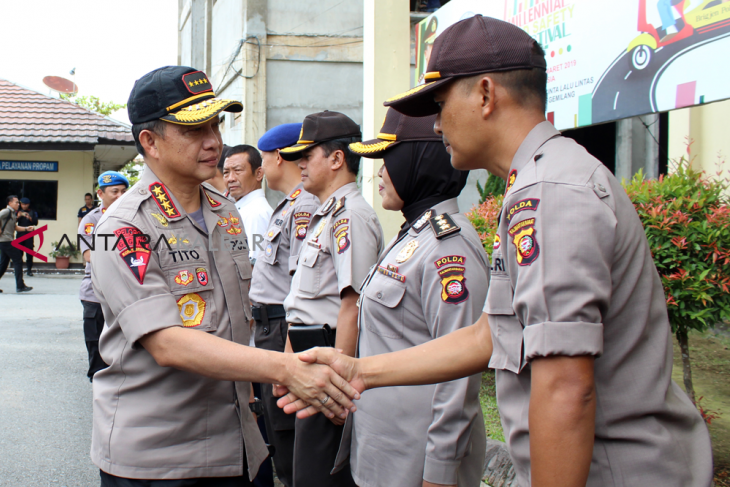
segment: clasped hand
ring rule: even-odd
[[[332,348],[315,348],[295,355],[303,368],[316,367],[320,367],[326,370],[325,377],[317,378],[300,392],[296,390],[291,386],[275,385],[273,389],[274,396],[280,397],[276,404],[288,414],[297,413],[298,418],[303,419],[320,412],[331,419],[335,417],[345,418],[348,412],[353,412],[357,409],[350,400],[360,398],[360,392],[364,391],[366,386],[358,371],[357,360],[342,353]]]

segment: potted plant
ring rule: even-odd
[[[68,269],[70,258],[79,256],[80,252],[78,248],[72,244],[66,245],[61,245],[57,242],[52,242],[51,246],[55,249],[49,253],[49,256],[55,258],[56,269]]]

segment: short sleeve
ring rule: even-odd
[[[182,325],[177,304],[159,264],[157,254],[149,250],[149,246],[139,241],[145,233],[134,225],[110,218],[102,226],[97,233],[111,236],[107,238],[108,245],[105,250],[102,238],[98,239],[96,247],[91,256],[92,268],[92,280],[95,293],[107,303],[119,324],[128,342],[135,344],[142,336],[170,327]]]
[[[603,350],[603,317],[608,308],[612,289],[611,270],[616,224],[615,214],[594,192],[591,187],[543,182],[520,191],[518,204],[526,199],[532,200],[535,210],[521,211],[509,222],[506,238],[507,254],[506,263],[512,276],[516,275],[513,305],[516,315],[524,326],[524,358],[528,361],[534,358],[555,355],[573,356],[586,355],[600,355]]]
[[[332,231],[332,244],[331,249],[338,281],[338,289],[341,293],[346,287],[351,287],[358,292],[371,267],[376,263],[382,246],[382,237],[377,223],[364,218],[355,212],[347,211],[338,216],[333,216]]]
[[[95,224],[89,221],[88,214],[82,218],[77,231],[79,238],[78,240],[79,244],[79,249],[82,255],[85,251],[90,250],[90,244],[93,245],[94,243],[94,238],[93,234],[95,230]]]

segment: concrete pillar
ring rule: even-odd
[[[387,110],[382,103],[387,99],[410,88],[410,19],[409,4],[400,0],[364,0],[363,41],[363,73],[364,77],[363,114],[363,140],[373,139],[381,127]],[[375,209],[383,228],[386,242],[396,234],[403,221],[402,215],[398,212],[387,211],[382,208],[378,187],[379,180],[377,174],[383,161],[362,158],[362,192],[365,198]]]
[[[243,73],[243,100],[244,110],[242,116],[242,143],[256,146],[258,139],[266,132],[266,61],[265,46],[267,42],[266,24],[267,12],[267,0],[243,0],[243,29],[242,38],[246,40],[241,50]]]
[[[652,114],[618,121],[617,123],[615,175],[619,181],[624,180],[629,180],[641,169],[646,179],[656,179],[659,175],[659,114]]]
[[[191,45],[192,57],[191,66],[198,70],[206,71],[206,53],[208,49],[208,38],[206,26],[207,26],[207,0],[192,0],[191,10],[191,29],[192,41]]]

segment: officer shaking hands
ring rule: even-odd
[[[310,220],[320,205],[319,200],[303,188],[298,160],[290,161],[283,159],[279,153],[280,149],[296,144],[302,123],[292,123],[274,127],[262,136],[258,143],[262,158],[262,166],[269,188],[288,194],[276,207],[263,238],[263,252],[254,265],[250,293],[253,318],[255,322],[255,346],[262,349],[284,352],[288,328],[283,303],[290,290],[291,277],[296,269],[297,257],[307,234]],[[265,412],[266,431],[269,441],[274,447],[273,458],[279,480],[287,487],[293,487],[293,455],[295,418],[284,413],[276,404],[271,384],[261,384],[262,400]]]
[[[456,169],[484,168],[508,181],[494,248],[490,286],[484,312],[475,325],[417,347],[358,360],[320,348],[301,358],[328,363],[360,389],[394,385],[444,382],[489,368],[496,369],[497,399],[505,435],[520,487],[647,485],[669,487],[708,487],[712,481],[712,455],[708,431],[697,409],[671,378],[672,364],[671,333],[662,286],[642,227],[631,201],[610,171],[571,139],[564,138],[546,119],[546,64],[541,46],[523,30],[511,24],[478,15],[451,25],[436,39],[425,76],[426,83],[387,101],[386,105],[412,117],[438,114],[434,128],[442,137]],[[307,402],[296,402],[288,411],[305,406]],[[294,397],[278,401],[283,406]]]
[[[107,171],[98,176],[97,182],[98,186],[97,195],[101,204],[86,214],[82,219],[78,228],[79,242],[79,247],[84,259],[85,265],[84,276],[81,283],[79,295],[83,308],[83,322],[85,342],[88,354],[89,366],[87,376],[91,382],[95,373],[107,366],[102,359],[99,352],[98,341],[104,326],[104,318],[102,309],[98,299],[94,293],[91,278],[91,246],[95,246],[96,240],[94,234],[97,225],[102,216],[112,204],[124,194],[130,185],[126,177],[115,171]]]
[[[296,356],[248,347],[250,308],[248,293],[251,272],[245,235],[236,206],[210,185],[200,183],[214,176],[222,147],[218,125],[220,111],[242,111],[240,102],[216,98],[206,73],[180,65],[157,69],[136,81],[127,105],[137,148],[147,164],[141,179],[103,215],[96,229],[97,243],[101,237],[112,246],[97,245],[91,253],[93,287],[107,322],[100,339],[100,354],[109,367],[95,374],[91,458],[101,470],[101,486],[249,486],[268,451],[248,407],[251,381],[282,383],[314,402],[323,395],[355,394],[329,367],[301,367]],[[353,404],[344,398],[342,407],[333,399],[320,408],[329,416],[344,415]]]

